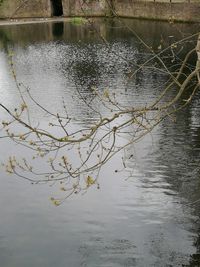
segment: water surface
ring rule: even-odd
[[[102,170],[100,177],[100,191],[93,187],[85,194],[71,197],[60,207],[55,208],[48,199],[53,194],[61,194],[56,187],[45,185],[33,185],[19,178],[6,175],[1,169],[0,206],[0,263],[1,267],[52,266],[86,267],[151,266],[200,266],[200,229],[199,218],[200,202],[191,204],[200,198],[199,158],[200,147],[199,138],[200,129],[199,112],[199,92],[186,109],[176,114],[176,123],[169,120],[163,121],[152,133],[136,144],[129,146],[125,152],[125,160],[128,171],[114,172],[121,164],[120,155],[109,162]],[[10,51],[14,54],[13,58],[18,79],[31,88],[32,95],[44,106],[54,112],[60,112],[62,108],[62,100],[66,102],[69,114],[76,119],[76,126],[89,125],[96,120],[96,115],[83,103],[82,98],[91,99],[91,103],[94,105],[91,87],[96,87],[100,92],[107,88],[120,96],[120,100],[124,105],[131,106],[144,105],[156,99],[160,93],[167,78],[165,73],[149,70],[140,71],[134,79],[130,79],[130,72],[148,56],[148,52],[135,36],[136,31],[155,52],[159,50],[160,45],[164,48],[198,30],[198,25],[131,20],[113,21],[96,20],[95,25],[99,35],[91,25],[74,25],[68,22],[4,26],[0,27],[0,88],[1,102],[13,109],[20,100],[11,74],[9,62]],[[5,140],[1,141],[1,161],[10,155],[23,153],[20,147]],[[177,63],[196,42],[192,40],[177,48]],[[41,117],[37,108],[33,108],[33,118],[45,124],[47,117]],[[109,44],[104,43],[100,37],[104,37]],[[101,106],[95,107],[103,112]],[[168,56],[173,57],[170,51]],[[172,63],[168,62],[169,69]],[[6,116],[2,111],[1,116]]]

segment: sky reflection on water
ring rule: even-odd
[[[16,177],[8,176],[1,170],[0,207],[0,262],[2,267],[45,266],[94,267],[143,266],[199,266],[199,203],[191,206],[188,204],[200,198],[199,159],[200,144],[199,139],[199,94],[197,94],[190,106],[176,116],[176,122],[164,121],[149,135],[140,142],[127,148],[125,152],[126,172],[114,172],[120,165],[120,155],[109,162],[101,172],[100,181],[100,190],[93,188],[86,194],[70,198],[61,206],[56,208],[51,205],[49,197],[57,192],[58,188],[45,185],[32,185]],[[40,103],[51,110],[60,112],[62,99],[66,101],[69,114],[76,118],[76,127],[93,123],[97,117],[81,101],[80,96],[90,99],[92,104],[101,111],[102,106],[97,106],[90,89],[93,85],[102,91],[106,88],[120,95],[120,99],[126,106],[146,104],[155,99],[162,90],[162,84],[166,82],[166,75],[150,71],[141,71],[134,80],[129,80],[129,73],[135,65],[141,63],[144,57],[148,56],[134,36],[125,27],[119,27],[118,22],[97,20],[95,23],[102,35],[108,39],[109,45],[105,46],[88,25],[76,26],[70,23],[5,26],[0,28],[1,41],[0,62],[0,87],[1,101],[13,108],[19,100],[17,96],[10,72],[8,61],[8,51],[13,50],[16,69],[19,80],[30,87],[33,95]],[[154,48],[158,47],[162,38],[164,47],[169,45],[174,35],[178,40],[196,30],[196,25],[179,24],[171,25],[167,23],[131,20],[123,20],[133,29],[139,33]],[[1,147],[1,160],[12,154],[22,154],[22,149],[2,140]],[[33,108],[33,117],[46,124],[46,117],[40,117],[39,111]]]

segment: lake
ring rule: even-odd
[[[199,163],[200,145],[200,95],[198,91],[192,101],[187,107],[174,115],[175,121],[168,118],[160,123],[152,132],[136,143],[132,144],[102,167],[98,181],[101,189],[92,186],[86,193],[70,196],[59,208],[51,204],[50,197],[63,195],[56,184],[39,184],[33,185],[19,177],[6,174],[1,167],[0,172],[0,267],[24,267],[31,266],[54,267],[123,267],[134,266],[139,267],[200,266],[200,200],[200,167]],[[144,106],[153,101],[159,96],[167,79],[167,74],[155,69],[141,70],[132,80],[130,73],[149,56],[149,52],[135,36],[138,35],[156,52],[198,31],[200,25],[136,20],[127,19],[115,20],[94,19],[94,23],[56,22],[0,26],[0,88],[1,102],[13,110],[20,102],[19,95],[12,77],[9,54],[12,53],[18,80],[30,88],[34,99],[52,112],[62,112],[62,101],[65,101],[69,116],[74,118],[74,128],[85,127],[96,122],[97,116],[84,102],[84,98],[106,117],[108,112],[95,102],[92,87],[102,93],[107,87],[110,92],[120,96],[120,102],[125,106]],[[170,68],[179,63],[190,48],[195,46],[196,39],[192,38],[179,45],[175,50],[167,51],[166,65]],[[0,143],[1,151],[0,160],[4,161],[11,155],[30,157],[31,152],[3,138]],[[33,105],[31,111],[32,120],[46,126],[49,116],[42,116],[40,110]],[[128,169],[116,172],[120,167],[122,154]],[[7,116],[2,110],[1,120]],[[170,94],[174,95],[176,89],[174,87]],[[192,58],[190,63],[194,64],[196,58]],[[36,162],[41,168],[43,163]]]

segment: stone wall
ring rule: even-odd
[[[80,0],[62,0],[63,12],[63,16],[67,17],[74,16],[104,16],[117,15],[122,17],[139,18],[162,20],[187,21],[192,22],[200,22],[200,1],[192,0],[175,0],[154,0]],[[47,17],[51,17],[53,13],[51,1],[57,1],[55,0],[0,0],[0,18],[4,19],[9,18],[23,18],[27,17],[32,18]]]
[[[108,1],[104,0],[76,0],[63,0],[63,10],[64,16],[106,16],[110,15],[110,10],[108,5]]]
[[[166,20],[184,21],[193,22],[200,22],[200,3],[195,2],[175,1],[170,2],[168,1],[154,1],[156,2],[150,1],[128,0],[114,0],[114,5],[115,11],[118,16],[126,17],[143,18],[147,19]]]
[[[50,1],[48,0],[2,0],[0,6],[0,18],[3,19],[9,18],[13,18],[40,17],[49,17],[51,13],[51,8]]]

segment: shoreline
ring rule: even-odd
[[[71,20],[71,18],[69,17],[53,17],[51,18],[27,18],[5,19],[0,19],[0,26],[16,25],[27,24],[45,23],[52,22],[66,22]]]
[[[0,26],[19,25],[27,24],[31,24],[55,22],[69,22],[74,18],[84,18],[84,16],[73,16],[71,17],[46,17],[40,18],[42,17],[34,18],[20,18],[4,19],[0,19]],[[161,19],[157,19],[141,17],[137,18],[138,17],[132,17],[120,16],[120,18],[124,18],[138,20],[147,20],[156,21],[169,22],[169,20]],[[180,20],[176,20],[173,22],[177,23],[192,24],[200,24],[200,22],[196,22]],[[97,16],[93,16],[89,18],[117,18],[115,17]]]

